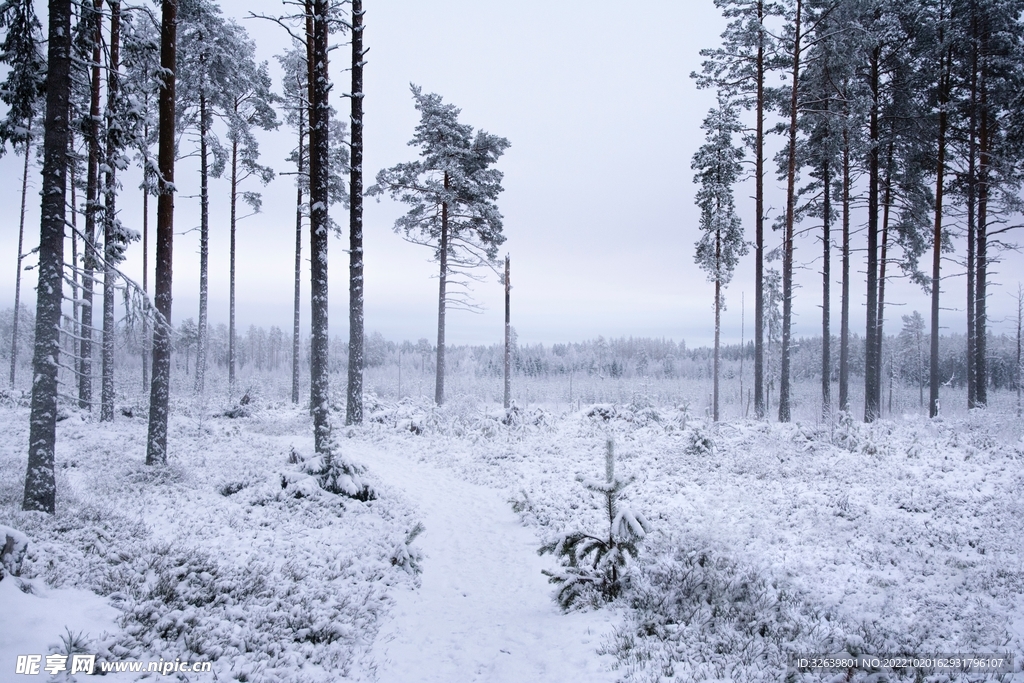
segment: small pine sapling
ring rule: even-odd
[[[650,531],[650,524],[642,514],[635,513],[618,499],[621,493],[633,480],[633,476],[624,479],[614,476],[614,442],[609,438],[607,445],[605,480],[578,478],[586,488],[604,496],[604,506],[609,524],[607,536],[603,538],[579,531],[571,532],[541,547],[538,554],[552,553],[562,561],[563,569],[556,571],[543,570],[550,582],[560,586],[555,597],[564,610],[570,609],[581,600],[598,598],[605,601],[613,600],[620,594],[631,562],[637,557],[639,543]]]

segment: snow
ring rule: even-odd
[[[256,391],[247,417],[225,417],[226,397],[176,401],[171,408],[168,467],[144,466],[146,421],[121,417],[104,425],[70,407],[62,409],[57,448],[58,514],[20,512],[28,428],[25,401],[0,405],[0,523],[30,538],[22,576],[0,579],[0,681],[8,677],[16,655],[61,652],[68,627],[106,660],[212,658],[217,679],[274,682],[562,681],[779,680],[789,654],[838,651],[854,642],[873,653],[1024,652],[1024,506],[1024,444],[1017,419],[992,411],[937,422],[911,416],[866,426],[853,421],[782,425],[745,421],[714,425],[679,408],[653,406],[647,399],[565,413],[526,407],[510,417],[488,405],[457,395],[440,409],[424,399],[389,402],[366,396],[364,427],[335,428],[340,454],[365,468],[361,476],[378,498],[362,503],[322,490],[313,475],[311,420],[307,410],[264,398]],[[572,530],[599,534],[608,524],[603,497],[580,484],[602,476],[608,439],[615,441],[615,473],[634,482],[623,494],[621,511],[650,524],[622,597],[614,603],[561,614],[542,570],[556,570],[554,557],[536,555],[541,544]]]

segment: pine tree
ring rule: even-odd
[[[172,334],[172,274],[174,195],[175,136],[175,83],[177,67],[176,52],[177,0],[163,0],[161,23],[161,56],[162,78],[159,100],[159,142],[158,155],[159,191],[157,213],[157,251],[154,300],[156,312],[153,335],[153,356],[146,465],[167,464],[168,407],[170,380],[170,358]]]
[[[23,504],[24,510],[55,511],[56,491],[54,468],[57,410],[57,376],[60,348],[59,342],[63,271],[63,257],[69,125],[68,117],[71,88],[71,0],[49,0],[48,13],[46,115],[44,121],[44,151],[35,337],[28,459]]]
[[[349,327],[350,331],[346,412],[346,424],[360,424],[363,420],[362,392],[364,357],[363,349],[364,331],[363,296],[364,287],[363,268],[363,220],[362,201],[363,187],[362,174],[363,152],[363,70],[365,55],[363,47],[363,17],[362,0],[352,0],[351,19],[352,76],[350,97],[351,113],[350,217],[350,234]]]
[[[502,230],[502,218],[495,203],[501,191],[502,173],[491,167],[509,146],[508,140],[482,131],[473,132],[473,127],[458,122],[459,109],[443,102],[438,94],[423,94],[421,88],[411,85],[413,98],[422,117],[410,145],[420,147],[422,160],[400,164],[379,172],[374,186],[367,190],[367,194],[378,195],[385,193],[411,207],[408,213],[396,221],[394,230],[403,232],[409,241],[431,247],[439,264],[438,329],[435,401],[439,405],[444,402],[445,346],[445,324],[446,306],[450,303],[465,304],[465,300],[453,298],[447,286],[461,284],[451,279],[452,274],[465,274],[473,267],[492,263],[499,247],[505,240]]]
[[[691,166],[697,173],[694,180],[701,185],[695,200],[701,210],[700,227],[703,233],[696,246],[695,262],[708,273],[708,277],[715,285],[715,318],[713,420],[719,420],[719,391],[721,312],[724,302],[723,288],[730,282],[739,258],[747,252],[748,246],[744,240],[740,219],[736,216],[733,189],[742,171],[743,150],[733,146],[733,136],[742,131],[735,105],[720,94],[717,107],[711,110],[701,126],[706,134],[706,142],[694,156]]]

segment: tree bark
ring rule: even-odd
[[[69,124],[68,118],[71,83],[70,71],[71,55],[70,0],[48,0],[48,43],[46,109],[44,124],[44,148],[35,338],[33,357],[33,378],[30,419],[28,460],[22,509],[54,513],[56,496],[54,465],[56,433],[60,319],[62,298],[63,257]]]
[[[983,407],[987,405],[987,281],[987,213],[989,193],[989,181],[991,133],[987,108],[987,95],[985,83],[985,75],[983,71],[981,91],[980,153],[978,197],[976,298],[975,315],[976,319],[975,342],[976,395],[978,407]]]
[[[831,356],[830,317],[831,239],[830,235],[831,219],[831,169],[827,160],[823,164],[822,172],[823,190],[823,224],[822,241],[823,249],[822,292],[822,417],[827,420],[831,415]]]
[[[144,186],[143,190],[142,241],[143,245],[142,264],[142,286],[144,295],[148,296],[148,256],[149,252],[148,207],[149,188]],[[149,345],[149,314],[142,317],[143,332],[142,337],[142,352],[141,356],[142,374],[142,384],[145,389],[149,384],[149,361],[148,357]],[[148,123],[144,125],[144,140],[149,140],[149,128]],[[149,172],[147,168],[143,170],[144,175]]]
[[[204,86],[200,87],[200,178],[201,182],[200,193],[200,264],[199,307],[197,337],[197,357],[194,389],[195,393],[203,393],[205,384],[206,353],[208,334],[208,281],[209,259],[209,172],[207,135],[212,122]],[[229,385],[233,390],[233,365],[229,363]],[[201,64],[206,62],[206,54],[200,54]],[[229,332],[229,349],[234,341]],[[205,74],[205,65],[200,70]]]
[[[362,173],[363,151],[363,17],[362,0],[352,0],[352,71],[351,104],[350,235],[349,324],[350,331],[346,412],[346,424],[361,424],[363,420],[364,316],[363,305],[364,280],[363,275],[363,214],[362,198],[363,190]]]
[[[83,284],[80,359],[79,376],[79,407],[84,410],[92,410],[93,301],[96,278],[95,271],[97,266],[96,217],[99,210],[99,167],[100,147],[99,143],[101,34],[102,18],[101,0],[95,0],[92,11],[95,21],[93,41],[94,45],[92,56],[90,90],[90,115],[86,126],[88,150],[85,222],[85,243],[83,247]]]
[[[877,319],[876,328],[877,386],[881,392],[883,359],[885,291],[889,238],[890,214],[892,198],[892,175],[894,151],[894,142],[890,139],[885,171],[885,177],[882,183],[884,187],[884,194],[882,202],[881,251],[879,266]],[[892,376],[890,372],[889,395],[889,411],[891,415]],[[881,404],[879,399],[879,414]]]
[[[229,377],[229,394],[234,396],[236,385],[236,356],[237,352],[236,325],[236,289],[235,285],[236,273],[236,238],[238,167],[237,161],[238,151],[238,141],[233,139],[231,157],[230,206],[229,246],[229,335],[228,363]]]
[[[843,175],[842,204],[843,208],[842,227],[841,304],[840,354],[839,375],[839,409],[844,412],[850,412],[849,389],[849,352],[850,294],[850,244],[851,210],[850,191],[851,187],[849,130],[844,125],[843,136]]]
[[[157,314],[153,332],[153,358],[146,465],[167,464],[167,437],[172,327],[172,274],[174,195],[175,127],[176,33],[177,0],[162,0],[161,43],[161,66],[165,75],[159,93],[158,167],[160,175],[157,214],[157,245],[154,301]]]
[[[29,168],[31,145],[31,131],[26,135],[21,198],[18,245],[16,264],[15,296],[12,326],[12,335],[10,359],[10,387],[14,389],[16,374],[16,366],[19,347],[18,341],[19,327],[20,295],[22,265],[24,250],[24,234],[27,191],[27,176]],[[77,301],[77,294],[74,295]]]
[[[116,166],[115,157],[118,152],[114,130],[119,84],[120,18],[120,0],[110,0],[110,38],[107,76],[108,106],[106,160],[104,232],[104,269],[101,398],[100,421],[114,421],[114,347],[115,343],[114,286],[117,278],[115,264],[121,252],[121,238],[116,228]]]
[[[299,180],[297,186],[294,278],[293,327],[292,352],[292,402],[296,405],[299,401],[301,340],[300,317],[301,293],[301,260],[303,192],[301,179],[305,170],[305,123],[308,112],[300,112],[298,127],[299,144],[297,170]]]
[[[878,419],[880,411],[880,401],[878,339],[878,225],[879,191],[879,155],[878,151],[879,133],[878,117],[880,80],[879,70],[880,48],[875,46],[870,55],[870,87],[872,99],[869,120],[870,148],[868,152],[869,179],[868,185],[867,266],[867,313],[865,343],[865,402],[864,422],[872,422]]]
[[[510,258],[506,254],[504,283],[505,293],[505,337],[504,360],[504,379],[503,406],[507,411],[511,405],[511,336],[510,313]]]
[[[721,298],[722,281],[719,275],[721,264],[721,231],[716,229],[716,268],[715,291],[715,321],[714,344],[713,377],[713,421],[719,422],[720,371],[720,362]]]
[[[931,298],[930,380],[929,405],[929,416],[935,418],[939,412],[939,335],[940,283],[942,233],[942,219],[947,123],[948,115],[946,111],[948,100],[948,64],[945,53],[940,60],[939,115],[937,150],[935,205],[935,214],[933,240]]]
[[[316,453],[331,457],[331,429],[329,409],[328,262],[328,185],[329,163],[328,130],[329,117],[328,30],[328,0],[307,0],[308,24],[311,30],[307,40],[311,46],[310,73],[310,205],[311,280],[311,408],[314,424],[314,440]]]
[[[444,400],[445,350],[446,277],[447,273],[448,241],[448,203],[442,203],[442,219],[439,252],[439,260],[440,264],[439,273],[438,324],[437,336],[435,398],[436,405],[442,405]],[[446,191],[449,187],[449,176],[445,171],[444,180],[444,187]]]
[[[801,43],[801,26],[802,0],[796,0],[792,84],[790,108],[789,146],[788,153],[787,198],[783,269],[783,302],[780,394],[779,398],[779,422],[789,422],[791,418],[790,391],[790,371],[794,244],[796,159],[798,102]]]
[[[766,106],[764,89],[765,73],[765,51],[763,34],[759,34],[756,64],[756,80],[755,167],[755,268],[754,394],[755,415],[758,420],[764,419],[767,414],[764,396],[764,320],[765,296],[763,284],[764,272],[764,114]],[[758,26],[763,28],[766,12],[764,0],[757,0]]]

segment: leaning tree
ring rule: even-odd
[[[381,170],[367,193],[372,196],[387,193],[394,199],[410,206],[409,212],[395,221],[395,230],[402,232],[409,241],[433,248],[439,268],[438,325],[435,400],[438,405],[444,402],[445,346],[445,315],[448,304],[464,307],[471,304],[465,296],[453,296],[447,286],[467,286],[468,279],[476,279],[471,271],[476,266],[493,265],[499,247],[504,241],[502,218],[496,204],[504,174],[491,167],[510,145],[508,140],[471,127],[458,121],[460,109],[443,101],[439,94],[424,94],[419,86],[411,85],[412,95],[422,118],[409,145],[420,148],[420,159]]]

